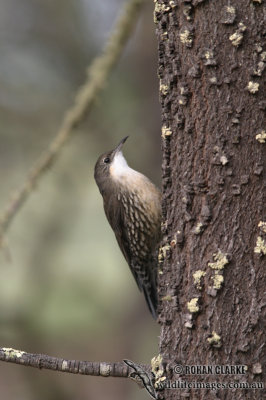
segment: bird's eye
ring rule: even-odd
[[[104,164],[105,162],[106,164],[110,162],[110,158],[109,157],[105,157],[107,158],[104,158],[103,162],[104,160]]]

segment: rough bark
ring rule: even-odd
[[[160,96],[162,111],[163,180],[163,240],[160,252],[159,291],[161,302],[160,322],[161,326],[160,353],[164,359],[162,363],[167,379],[173,381],[221,382],[227,384],[231,382],[263,382],[262,366],[265,361],[265,326],[263,322],[263,294],[265,286],[266,228],[264,187],[265,181],[265,102],[262,95],[265,90],[264,69],[266,56],[265,47],[265,22],[263,16],[265,9],[262,1],[235,0],[205,1],[155,1],[155,17],[159,46],[159,62]],[[167,399],[177,399],[186,396],[192,399],[244,399],[263,399],[263,391],[259,389],[184,389],[162,390],[158,395]],[[185,365],[243,365],[248,367],[244,374],[209,374],[201,375],[185,374]],[[175,374],[173,369],[176,364],[184,366],[181,374]]]

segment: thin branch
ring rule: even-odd
[[[78,90],[73,106],[66,112],[61,125],[56,135],[45,152],[40,157],[30,171],[27,178],[20,188],[12,195],[4,211],[0,217],[0,234],[3,234],[9,227],[14,217],[25,202],[41,177],[49,167],[51,167],[63,146],[74,133],[74,128],[81,122],[84,117],[90,110],[98,94],[104,87],[112,69],[117,62],[133,30],[142,4],[145,0],[130,0],[126,5],[122,14],[116,25],[112,34],[106,45],[102,55],[95,59],[87,71],[88,75],[86,80],[82,87]],[[1,244],[1,235],[0,237],[0,246]]]
[[[131,375],[135,370],[135,368],[131,368],[126,364],[130,361],[113,363],[103,362],[94,362],[75,360],[68,360],[61,358],[57,358],[42,354],[33,354],[11,348],[0,348],[0,361],[8,362],[40,369],[46,369],[76,374],[107,377],[117,377],[126,378],[131,377]],[[147,365],[141,365],[142,370],[149,372],[151,367]],[[133,366],[138,365],[131,362]]]
[[[151,396],[151,397],[156,398],[156,394],[153,383],[154,381],[154,377],[150,365],[143,365],[137,364],[129,360],[124,360],[124,362],[111,363],[105,362],[94,362],[75,360],[68,360],[41,354],[33,354],[11,348],[0,348],[0,361],[14,363],[20,365],[41,369],[47,369],[62,372],[85,375],[91,376],[112,377],[129,378],[138,384],[141,388],[145,388]]]

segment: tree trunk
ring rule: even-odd
[[[263,294],[265,286],[266,230],[265,205],[263,185],[265,181],[265,152],[266,133],[263,121],[266,102],[263,101],[264,79],[263,73],[266,57],[263,40],[265,29],[263,25],[263,0],[177,1],[161,1],[155,1],[155,19],[159,44],[159,62],[160,98],[162,107],[163,187],[163,239],[159,256],[159,284],[161,337],[160,342],[160,353],[163,359],[162,365],[166,379],[157,374],[157,385],[173,386],[173,390],[163,389],[159,392],[159,398],[176,399],[187,397],[191,399],[263,399],[263,390],[248,387],[253,384],[263,382],[262,365],[265,360],[265,342],[263,318]],[[188,382],[202,383],[202,389],[188,388]],[[221,388],[214,382],[228,385],[233,384],[233,388]],[[236,388],[238,383],[245,383],[245,389]],[[191,366],[213,366],[208,368]]]

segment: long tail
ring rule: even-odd
[[[157,319],[157,307],[158,303],[157,288],[157,258],[153,257],[148,264],[145,269],[140,267],[137,274],[138,276],[138,285],[141,291],[143,291],[147,305],[154,319]]]
[[[146,286],[143,286],[143,290],[146,301],[149,309],[154,319],[157,319],[158,315],[157,314],[157,303],[158,305],[157,296],[157,288],[149,285],[151,287],[147,288]]]

